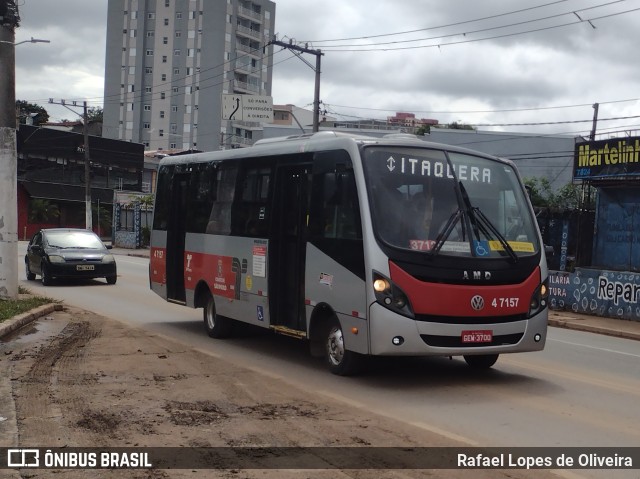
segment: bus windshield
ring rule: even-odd
[[[364,149],[364,169],[370,197],[370,206],[377,239],[387,246],[429,254],[495,258],[504,257],[514,260],[521,256],[535,254],[541,249],[536,235],[535,220],[530,211],[527,198],[514,170],[511,166],[502,162],[468,154],[434,149],[372,146]]]

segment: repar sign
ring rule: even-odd
[[[227,94],[222,96],[222,120],[249,121],[271,123],[273,122],[273,100],[271,96],[248,95],[235,95]]]

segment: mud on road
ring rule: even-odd
[[[0,415],[8,420],[0,422],[0,445],[6,447],[222,447],[262,446],[266,447],[325,446],[465,446],[434,433],[373,414],[330,398],[299,389],[282,381],[205,354],[170,339],[74,308],[66,308],[39,320],[0,343],[0,392],[3,398]],[[247,478],[281,478],[456,477],[551,477],[549,472],[432,470],[372,470],[362,463],[362,470],[303,470],[235,469],[215,470],[163,469],[116,471],[106,470],[0,470],[0,477],[31,478],[171,478],[194,477]]]

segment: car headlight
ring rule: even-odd
[[[104,263],[114,263],[115,261],[115,259],[113,255],[112,254],[108,254],[103,256],[102,261]]]
[[[61,263],[65,262],[65,260],[62,256],[58,255],[50,255],[48,256],[50,264],[51,263]]]

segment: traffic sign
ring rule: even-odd
[[[273,122],[273,100],[271,96],[248,95],[230,94],[224,94],[222,97],[222,120],[229,120],[263,122],[269,123]]]

